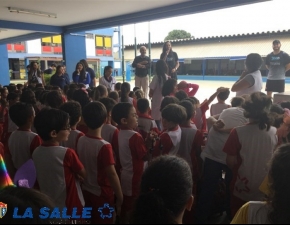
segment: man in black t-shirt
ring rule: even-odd
[[[52,63],[48,69],[44,70],[44,74],[49,74],[49,75],[55,72],[56,68],[56,64],[54,63]]]
[[[141,87],[144,93],[144,97],[147,98],[148,96],[148,91],[149,81],[148,74],[148,70],[151,66],[151,62],[149,57],[147,56],[146,55],[146,48],[145,46],[141,46],[140,49],[140,53],[142,53],[138,56],[136,56],[132,64],[132,67],[135,68],[135,87]]]
[[[267,95],[271,97],[272,97],[272,92],[284,92],[285,86],[285,74],[289,69],[290,71],[290,58],[288,54],[286,52],[280,51],[281,45],[280,41],[279,40],[275,40],[274,39],[272,49],[273,47],[273,52],[267,55],[266,60],[266,66],[269,71],[267,79],[266,87]]]

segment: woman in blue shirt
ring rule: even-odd
[[[90,75],[86,71],[84,65],[80,62],[78,62],[76,66],[76,68],[72,76],[73,82],[78,84],[80,83],[85,84],[87,88],[88,88],[91,81]]]

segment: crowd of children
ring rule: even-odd
[[[207,99],[201,101],[194,97],[199,88],[198,85],[177,81],[167,76],[167,67],[163,60],[159,60],[156,65],[156,73],[149,87],[150,102],[139,87],[134,87],[132,92],[129,82],[117,83],[110,89],[101,84],[96,87],[89,88],[84,84],[71,84],[61,88],[52,86],[32,85],[25,86],[11,84],[1,88],[0,128],[1,134],[0,152],[3,156],[10,176],[13,178],[15,173],[27,160],[32,159],[36,167],[37,181],[34,188],[49,197],[56,206],[72,211],[75,206],[79,213],[83,207],[93,207],[90,223],[102,223],[111,224],[116,221],[116,217],[101,217],[99,208],[107,204],[115,208],[115,213],[120,223],[206,223],[212,212],[214,197],[220,180],[225,173],[226,211],[231,220],[242,205],[249,201],[262,201],[265,194],[259,189],[269,170],[267,162],[271,159],[277,145],[288,142],[290,134],[290,104],[273,105],[271,98],[260,92],[233,98],[230,105],[225,103],[230,93],[228,88],[220,87]],[[211,118],[206,118],[206,111],[210,109]],[[216,97],[219,103],[211,104]]]

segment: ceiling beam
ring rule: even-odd
[[[18,22],[14,21],[0,20],[0,28],[16,30],[26,30],[38,32],[53,33],[62,33],[63,30],[62,27],[56,26],[46,25],[30,23]]]
[[[139,12],[118,16],[103,19],[81,23],[71,25],[63,27],[65,33],[94,30],[97,29],[112,27],[129,24],[168,18],[172,17],[185,15],[203,12],[215,10],[232,7],[244,5],[261,2],[269,1],[271,0],[193,0],[189,1],[172,5]]]
[[[18,42],[32,40],[45,37],[50,36],[52,35],[50,33],[34,32],[32,33],[27,34],[14,37],[9,37],[4,39],[0,39],[0,44],[5,44]]]

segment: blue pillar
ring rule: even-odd
[[[25,67],[26,81],[28,78],[28,71],[26,67],[30,64],[29,61],[28,57],[27,59],[26,57],[24,61],[25,63]]]
[[[202,65],[202,69],[203,81],[204,79],[206,68],[206,59],[203,59]]]
[[[86,59],[86,49],[85,32],[79,32],[81,33],[67,34],[62,34],[62,40],[63,56],[64,64],[66,65],[67,71],[70,77],[70,80],[75,68],[77,63],[82,59]]]
[[[1,67],[0,82],[1,85],[8,85],[10,82],[9,65],[8,55],[7,46],[6,44],[1,44],[0,47],[0,63]]]
[[[126,82],[130,82],[131,80],[131,76],[132,68],[130,63],[126,63]]]
[[[218,68],[218,74],[216,75],[221,75],[221,59],[219,59]]]

